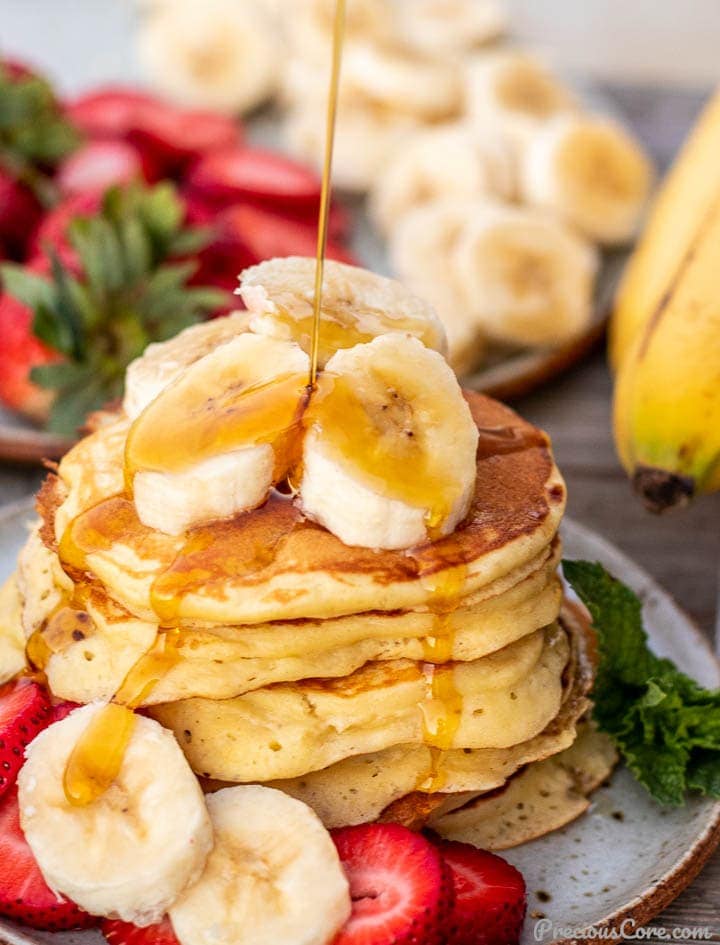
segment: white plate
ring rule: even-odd
[[[604,925],[615,927],[630,919],[641,925],[653,918],[687,886],[720,840],[720,803],[695,798],[682,809],[662,809],[638,786],[624,769],[616,773],[609,787],[599,789],[590,812],[564,829],[505,854],[524,874],[529,892],[529,913],[522,944],[581,941],[580,937],[553,936],[553,928],[582,929]],[[567,519],[562,527],[566,557],[599,561],[643,598],[646,624],[654,651],[668,657],[705,686],[720,687],[720,669],[705,639],[665,592],[638,566],[594,533]],[[25,523],[32,518],[32,502],[25,501],[0,509],[0,581],[11,573],[25,534]],[[54,934],[20,930],[14,923],[0,921],[0,939],[12,945],[97,945],[102,938],[95,932]],[[543,913],[547,926],[536,927],[532,913]]]

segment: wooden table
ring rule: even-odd
[[[524,399],[516,405],[522,414],[548,431],[553,440],[558,461],[569,486],[569,514],[619,546],[645,568],[677,599],[710,639],[714,635],[720,568],[720,494],[702,500],[687,510],[664,517],[650,516],[633,496],[627,480],[616,459],[610,433],[610,406],[611,384],[603,352],[597,354],[551,386]],[[656,91],[651,89],[608,87],[608,91],[648,145],[661,168],[666,167],[698,111],[703,95],[686,92]],[[711,941],[720,942],[720,855],[716,855],[692,887],[653,925],[658,928],[709,926],[717,931]],[[0,502],[17,498],[35,489],[40,477],[37,472],[0,466]],[[644,941],[655,943],[666,940],[654,937]]]

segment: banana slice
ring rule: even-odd
[[[463,288],[467,312],[492,340],[522,346],[556,346],[576,338],[588,325],[592,315],[592,294],[598,259],[596,249],[559,221],[536,210],[500,205],[486,205],[483,210],[474,212],[458,240],[453,259],[456,274]]]
[[[0,685],[4,684],[26,669],[25,646],[25,638],[22,625],[21,600],[15,576],[7,580],[0,590]]]
[[[338,115],[333,160],[333,178],[336,186],[341,190],[354,193],[363,193],[369,190],[390,157],[402,147],[405,140],[421,126],[421,121],[417,116],[354,99],[346,104],[344,93]],[[299,87],[296,93],[301,96],[298,104],[287,113],[284,130],[286,146],[294,155],[318,167],[322,164],[325,142],[325,106],[323,97],[304,97]]]
[[[248,330],[247,313],[239,312],[187,328],[168,341],[152,343],[146,348],[142,356],[132,362],[126,372],[123,410],[133,420],[157,397],[160,392],[185,371],[188,367],[220,345]]]
[[[404,332],[420,339],[426,346],[445,353],[446,343],[443,328],[431,306],[410,292],[399,283],[361,268],[329,260],[325,263],[319,357],[319,364],[322,368],[336,351],[369,341],[388,332]],[[303,257],[288,257],[266,261],[243,272],[239,292],[248,310],[250,330],[264,336],[297,343],[306,352],[310,354],[314,311],[315,260]]]
[[[409,0],[395,0],[393,5],[396,18],[395,29],[402,43],[418,54],[440,58],[450,57],[465,53],[498,39],[507,29],[507,11],[495,0]]]
[[[277,790],[260,786],[238,786],[218,791],[206,798],[215,834],[215,845],[201,879],[170,909],[170,918],[180,945],[328,945],[351,914],[350,890],[333,842],[317,816],[308,806]]]
[[[610,245],[627,242],[636,233],[646,206],[653,180],[653,167],[638,141],[620,126],[605,118],[572,116],[559,119],[546,127],[529,146],[522,161],[522,190],[528,202],[557,213],[591,239]]]
[[[171,535],[180,534],[194,524],[227,517],[262,504],[273,483],[285,476],[289,462],[287,436],[298,422],[309,370],[309,359],[299,346],[248,332],[227,342],[191,366],[156,398],[135,421],[128,434],[125,456],[126,481],[131,485],[138,517],[145,525]]]
[[[393,269],[403,284],[433,305],[444,327],[448,342],[448,361],[459,376],[468,373],[481,362],[486,346],[485,336],[476,321],[469,316],[462,289],[453,269],[453,254],[460,236],[469,218],[477,208],[477,203],[447,199],[415,208],[402,217],[390,234],[389,253]]]
[[[479,55],[470,60],[466,70],[466,107],[470,120],[480,126],[500,129],[516,150],[521,152],[544,124],[558,115],[575,112],[579,106],[574,96],[541,61],[526,53],[514,50],[504,50],[499,52]]]
[[[388,163],[380,176],[371,194],[370,211],[373,218],[383,232],[389,233],[407,211],[414,207],[444,199],[471,199],[481,195],[493,195],[504,198],[512,197],[515,187],[512,158],[501,138],[477,135],[467,126],[456,124],[423,129],[410,138]]]
[[[286,12],[291,14],[292,27],[287,30],[289,46],[304,58],[321,67],[327,66],[331,50],[336,4],[335,0],[291,0],[286,7]],[[345,47],[357,42],[385,44],[391,39],[394,27],[391,4],[384,0],[352,0],[346,5],[345,26]]]
[[[451,532],[467,513],[474,491],[478,433],[454,374],[441,355],[407,334],[393,333],[380,336],[369,343],[336,353],[329,361],[307,412],[300,499],[304,513],[324,525],[347,545],[389,549],[405,548]]]
[[[187,106],[212,109],[232,114],[251,110],[267,99],[276,89],[279,78],[282,45],[265,10],[251,0],[206,0],[201,5],[192,0],[177,0],[171,4],[161,4],[149,10],[141,24],[138,36],[138,48],[141,61],[157,88]]]
[[[151,719],[137,716],[118,778],[104,795],[86,807],[72,806],[65,797],[63,782],[67,762],[82,733],[103,705],[96,703],[78,709],[37,736],[26,750],[26,762],[18,777],[21,824],[27,840],[48,885],[94,915],[118,918],[142,926],[157,922],[178,897],[201,874],[212,845],[212,827],[200,788],[172,734]]]
[[[457,116],[462,108],[462,81],[460,72],[452,61],[436,62],[369,43],[360,42],[347,46],[343,58],[343,86],[349,95],[355,95],[380,107],[410,114],[423,121],[437,121]]]

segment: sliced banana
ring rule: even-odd
[[[468,373],[481,362],[486,346],[486,339],[476,320],[469,316],[462,289],[454,271],[452,260],[458,240],[469,218],[477,208],[477,202],[471,202],[446,199],[418,207],[406,213],[390,232],[389,253],[393,268],[403,284],[433,305],[444,327],[448,342],[448,361],[459,376]]]
[[[232,114],[251,110],[267,99],[276,89],[279,77],[282,47],[267,11],[251,0],[206,0],[201,5],[192,0],[177,0],[170,4],[159,4],[148,11],[141,24],[138,36],[138,48],[141,61],[157,88],[187,106],[213,109]]]
[[[369,343],[335,353],[328,363],[305,419],[309,427],[304,442],[300,500],[305,514],[319,522],[348,545],[389,549],[405,548],[451,532],[467,513],[474,491],[478,433],[453,371],[438,352],[431,351],[410,335],[392,333],[378,337]]]
[[[334,0],[286,0],[286,13],[291,14],[292,27],[287,30],[289,46],[297,53],[317,66],[325,66],[330,60],[336,5]],[[345,26],[345,46],[360,42],[385,44],[392,36],[394,26],[391,5],[385,0],[352,0],[346,5]]]
[[[376,44],[357,42],[346,47],[343,58],[343,87],[350,96],[355,96],[381,107],[412,115],[424,121],[436,121],[458,116],[462,107],[462,78],[454,62],[434,62],[393,49],[382,48]]]
[[[221,790],[206,798],[215,834],[215,845],[200,880],[170,909],[170,918],[180,945],[328,945],[352,913],[349,886],[331,838],[314,812],[308,806],[277,790],[259,786],[239,786]]]
[[[414,207],[444,199],[470,199],[486,194],[509,199],[514,191],[514,177],[512,159],[501,138],[476,135],[468,125],[454,124],[423,129],[414,134],[393,157],[380,175],[371,194],[370,211],[374,220],[387,235],[405,214]]]
[[[457,242],[453,262],[464,293],[466,311],[490,338],[499,342],[523,346],[557,346],[578,336],[588,326],[592,313],[592,294],[598,259],[596,249],[558,220],[535,210],[501,205],[486,205],[483,210],[473,213]]]
[[[346,104],[344,98],[337,119],[333,161],[333,180],[339,189],[355,193],[363,193],[369,190],[390,157],[400,149],[407,137],[421,127],[421,120],[416,116],[364,102],[352,101]],[[309,97],[301,95],[299,103],[287,114],[285,122],[285,138],[288,149],[296,156],[319,167],[322,163],[325,141],[325,119],[326,111],[323,97]]]
[[[507,29],[507,11],[495,0],[409,0],[394,0],[395,30],[401,42],[416,53],[437,58],[443,58],[463,54],[498,39]]]
[[[386,332],[401,331],[419,338],[426,346],[445,353],[446,345],[444,331],[432,307],[397,282],[364,269],[329,260],[325,264],[324,274],[322,318],[320,329],[319,366],[323,367],[336,351],[369,341]],[[308,354],[311,349],[314,307],[315,259],[301,257],[288,257],[264,262],[243,272],[239,292],[248,310],[250,330],[264,336],[297,343]]]
[[[489,127],[502,131],[517,150],[522,151],[542,126],[556,116],[577,111],[578,103],[571,91],[538,59],[524,52],[509,49],[486,54],[479,54],[471,59],[466,69],[466,106],[470,120],[482,128]]]
[[[180,534],[194,524],[227,517],[262,504],[272,485],[288,471],[282,467],[286,436],[296,422],[309,370],[309,359],[299,346],[248,332],[225,343],[189,367],[146,408],[129,430],[125,456],[127,481],[131,484],[138,517],[145,525],[171,535]]]
[[[521,175],[523,193],[528,202],[558,214],[591,239],[609,245],[627,242],[636,233],[646,206],[653,180],[653,167],[638,141],[624,129],[610,120],[597,117],[566,116],[551,123],[532,141],[523,157]]]
[[[185,371],[188,367],[220,345],[247,331],[247,313],[239,312],[196,325],[186,329],[168,341],[150,344],[141,356],[131,363],[126,372],[123,410],[133,420],[157,397],[160,392]]]
[[[7,580],[0,590],[0,686],[12,679],[26,668],[25,647],[25,637],[23,632],[21,610],[21,599],[15,576]]]
[[[103,705],[96,703],[78,709],[37,736],[26,750],[26,762],[18,778],[22,829],[48,885],[94,915],[118,918],[142,926],[157,922],[178,897],[201,874],[213,843],[211,824],[200,787],[172,734],[150,719],[138,715],[118,777],[106,793],[88,806],[72,806],[65,797],[63,780],[67,762],[82,733]]]

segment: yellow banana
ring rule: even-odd
[[[683,259],[694,240],[706,210],[720,192],[720,90],[710,100],[670,171],[657,198],[642,238],[627,267],[619,290],[610,329],[610,359],[616,371],[631,347],[636,334],[648,323],[670,286]]]
[[[615,392],[614,415],[616,443],[621,458],[636,487],[650,509],[660,511],[687,501],[691,496],[720,489],[720,169],[715,169],[716,190],[697,217],[693,234],[683,241],[682,255],[659,299],[645,316],[645,323],[635,327],[629,348],[620,359]],[[681,220],[688,234],[687,220]]]

